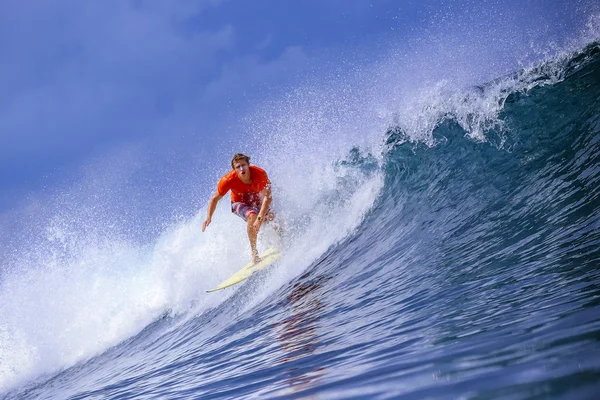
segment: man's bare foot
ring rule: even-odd
[[[255,250],[252,250],[252,254],[253,264],[256,264],[262,261],[262,260],[259,256],[258,250],[257,249],[253,249]]]

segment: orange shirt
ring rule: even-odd
[[[218,184],[217,188],[219,195],[223,196],[231,189],[231,202],[242,202],[251,206],[260,207],[261,203],[258,193],[262,191],[266,186],[271,184],[265,171],[258,167],[250,165],[252,183],[249,185],[243,183],[237,175],[234,169],[222,177]]]

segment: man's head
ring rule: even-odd
[[[241,178],[247,175],[249,171],[250,157],[240,153],[234,155],[231,162],[232,167],[237,173],[240,178]]]
[[[250,165],[250,157],[240,153],[234,155],[231,162],[232,168],[233,169],[235,169],[235,165],[236,161],[244,160],[246,163],[246,164]]]

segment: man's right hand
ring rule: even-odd
[[[211,219],[214,212],[217,204],[223,197],[221,194],[220,196],[218,192],[215,192],[209,201],[208,208],[207,217],[202,227],[202,232],[206,231],[205,230],[211,222]]]

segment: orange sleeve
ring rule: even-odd
[[[217,186],[217,190],[220,196],[224,196],[230,189],[230,184],[231,182],[230,175],[229,173],[227,174],[221,178]]]
[[[266,188],[267,186],[271,184],[271,183],[266,172],[266,171],[263,170],[259,168],[257,168],[258,178],[257,176],[256,184],[257,192],[259,192]]]

